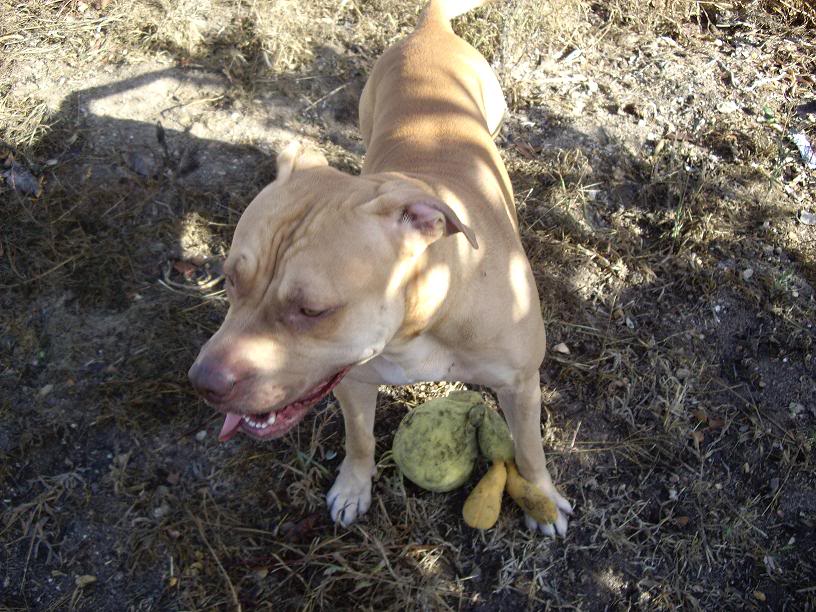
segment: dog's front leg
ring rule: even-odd
[[[529,515],[525,515],[525,522],[528,528],[549,535],[559,534],[563,536],[566,532],[568,521],[567,516],[572,513],[572,507],[561,495],[553,484],[546,465],[541,436],[541,395],[538,371],[517,385],[496,389],[500,406],[505,415],[514,441],[515,461],[522,476],[542,490],[555,503],[557,510],[557,518],[554,524],[539,523]]]
[[[338,399],[343,414],[346,436],[345,445],[346,455],[340,467],[339,474],[327,496],[327,502],[332,520],[341,523],[344,527],[349,525],[368,510],[371,500],[371,479],[375,472],[374,452],[376,443],[373,434],[375,409],[378,389],[377,385],[359,382],[346,377],[334,390],[334,395]]]

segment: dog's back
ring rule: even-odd
[[[373,69],[360,101],[361,131],[368,150],[363,173],[392,171],[418,173],[426,175],[462,176],[469,186],[481,183],[489,190],[501,189],[491,197],[507,210],[515,226],[515,214],[510,183],[492,138],[503,118],[506,107],[500,87],[492,70],[480,53],[454,33],[449,19],[482,4],[484,0],[435,0],[426,7],[414,32],[384,53]]]

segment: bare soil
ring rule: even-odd
[[[515,188],[523,239],[539,285],[551,349],[540,374],[545,397],[542,430],[553,476],[576,510],[566,539],[545,539],[525,533],[520,511],[508,502],[495,529],[474,533],[461,520],[461,506],[473,483],[449,495],[424,492],[401,478],[388,454],[396,425],[408,409],[451,388],[433,383],[381,391],[376,433],[378,465],[372,509],[360,523],[347,530],[330,524],[323,500],[342,458],[342,420],[334,399],[326,400],[287,439],[263,445],[242,437],[219,445],[217,418],[190,390],[185,372],[226,311],[219,269],[241,210],[274,175],[274,154],[294,137],[319,145],[336,167],[358,173],[365,152],[356,127],[356,103],[367,72],[382,49],[413,26],[420,5],[381,1],[120,3],[51,0],[0,4],[0,220],[0,610],[327,609],[816,609],[816,363],[816,227],[806,222],[816,210],[816,170],[808,169],[789,135],[800,131],[816,144],[816,17],[808,4],[793,2],[519,2],[478,11],[456,22],[457,29],[493,62],[512,108],[498,140]]]

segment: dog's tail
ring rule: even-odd
[[[443,23],[447,25],[450,20],[467,12],[491,1],[492,0],[431,0],[424,10],[420,18],[418,26],[420,27],[428,23]]]

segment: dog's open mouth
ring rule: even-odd
[[[226,441],[232,438],[239,430],[244,433],[256,439],[273,439],[283,435],[299,423],[311,408],[327,395],[341,380],[350,368],[346,368],[321,383],[294,402],[277,410],[265,413],[253,414],[227,413],[225,420],[219,435],[219,441]]]

